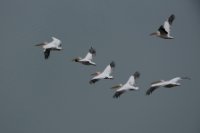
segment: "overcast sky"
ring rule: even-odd
[[[200,51],[200,2],[197,0],[144,0],[0,0],[0,13],[1,19],[0,23],[1,27],[0,34],[1,41],[0,58],[1,62],[0,67],[0,133],[123,133],[200,133],[200,100],[199,75],[200,61],[199,63]],[[118,99],[112,98],[114,92],[109,88],[113,85],[126,82],[130,75],[136,71],[140,71],[141,76],[137,83],[140,88],[140,91],[125,93]],[[182,86],[170,89],[161,88],[150,96],[144,94],[149,87],[151,82],[161,79],[167,80],[178,76],[189,76],[192,80],[185,80],[181,82]],[[175,14],[176,18],[173,24],[171,35],[176,38],[172,40],[167,40],[149,36],[150,33],[156,31],[159,27],[171,14]],[[34,47],[35,44],[45,41],[51,41],[51,36],[54,36],[62,40],[63,51],[57,52],[52,52],[48,60],[44,60],[43,50],[38,47]],[[116,67],[113,74],[115,78],[114,80],[102,80],[93,85],[88,84],[91,78],[90,74],[97,71],[102,71],[112,60],[116,62]],[[96,49],[97,54],[94,60],[98,66],[86,66],[72,62],[71,59],[78,56],[84,57],[91,45]]]

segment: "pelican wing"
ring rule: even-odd
[[[164,27],[165,26],[161,25],[158,30],[161,34],[165,35],[169,34],[168,33]]]
[[[135,80],[140,77],[140,73],[136,71],[133,75],[132,74],[127,82],[128,83],[132,86],[136,85],[135,84]]]
[[[45,59],[48,59],[50,55],[50,49],[45,49],[44,51],[44,55]]]
[[[121,91],[116,91],[114,95],[113,94],[113,98],[118,98],[126,91],[124,90],[119,90]]]
[[[84,59],[86,60],[90,60],[90,62],[93,58],[93,55],[89,52],[88,52]]]
[[[156,87],[151,87],[146,91],[146,95],[149,95],[158,88],[160,87],[158,86],[154,86]]]
[[[92,79],[88,82],[91,84],[94,84],[101,79]]]
[[[61,46],[61,42],[62,44],[61,40],[57,39],[59,38],[53,37],[52,38],[52,42],[54,46]]]
[[[157,80],[159,81],[155,81],[151,83],[151,85],[161,83],[166,81],[162,80]]]
[[[179,81],[183,79],[180,77],[176,77],[174,78],[169,81],[177,83]]]
[[[108,75],[106,74],[110,75],[111,74],[114,67],[115,67],[115,63],[113,62],[111,62],[104,70],[102,73],[103,74]]]
[[[171,26],[175,18],[175,15],[173,14],[168,18],[168,22]]]
[[[132,86],[135,84],[135,80],[134,76],[130,76],[130,77],[127,82],[129,84]]]
[[[163,26],[165,30],[169,35],[170,33],[170,32],[171,28],[170,30],[173,20],[174,22],[175,17],[176,16],[172,14],[169,18],[165,21]]]
[[[89,50],[89,51],[85,57],[84,59],[92,61],[91,60],[94,58],[92,57],[96,55],[96,51],[92,46]]]

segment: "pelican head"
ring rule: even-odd
[[[78,62],[82,59],[79,57],[75,57],[77,58],[71,59],[73,60],[71,61]]]

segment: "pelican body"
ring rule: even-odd
[[[172,24],[175,18],[175,15],[172,14],[164,23],[165,24],[161,25],[157,31],[150,34],[150,35],[154,35],[161,38],[166,39],[173,39],[175,38],[170,35],[171,27]]]
[[[72,60],[73,61],[78,62],[85,65],[91,65],[96,66],[96,63],[92,61],[93,58],[96,54],[96,50],[95,49],[91,47],[89,50],[89,51],[86,56],[82,59],[81,57],[78,57]]]
[[[175,78],[174,78],[170,80],[164,81],[166,80],[162,80],[151,83],[151,87],[146,91],[146,95],[149,95],[154,91],[160,87],[170,88],[182,85],[178,82],[184,79],[191,79],[188,77],[177,77]]]
[[[112,61],[104,70],[103,72],[97,72],[94,74],[91,75],[96,75],[88,82],[91,84],[93,84],[102,79],[113,79],[113,76],[111,76],[114,66],[115,68],[115,63]]]
[[[48,59],[50,55],[50,51],[58,51],[62,50],[61,44],[62,42],[58,39],[54,37],[52,37],[52,41],[50,42],[45,42],[35,45],[36,46],[42,46],[44,54],[45,59]]]
[[[136,72],[132,75],[131,75],[127,82],[123,85],[124,84],[120,84],[116,86],[113,86],[112,89],[117,89],[114,94],[113,97],[114,98],[118,98],[119,97],[124,93],[128,91],[134,91],[140,89],[138,88],[140,87],[136,86],[136,82],[135,82],[138,77],[139,79],[140,73],[138,72]]]

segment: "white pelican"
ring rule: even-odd
[[[175,37],[170,36],[170,31],[171,29],[170,28],[175,18],[175,15],[172,14],[164,23],[164,24],[159,27],[158,31],[152,33],[149,35],[154,35],[160,37],[161,38],[168,39],[172,39]]]
[[[114,66],[115,68],[115,63],[112,61],[104,70],[103,72],[97,72],[91,75],[95,75],[89,82],[90,84],[94,84],[96,82],[102,79],[113,79],[113,75],[112,77],[111,74],[113,70]]]
[[[72,60],[73,61],[81,63],[85,65],[91,65],[96,66],[96,63],[92,62],[93,56],[97,55],[96,54],[96,50],[95,49],[91,47],[89,50],[89,51],[86,56],[82,59],[81,57],[78,57]]]
[[[62,50],[61,44],[62,42],[58,39],[54,37],[52,37],[52,41],[50,42],[45,42],[38,44],[34,45],[37,46],[42,46],[44,50],[44,55],[45,59],[48,59],[50,55],[50,51],[55,50],[53,51],[58,51]]]
[[[154,91],[160,87],[171,88],[176,86],[180,86],[181,84],[180,85],[179,81],[185,79],[191,79],[188,77],[176,77],[170,80],[165,81],[163,80],[158,81],[151,83],[151,87],[146,91],[146,95],[149,95]]]
[[[135,81],[138,77],[139,79],[140,73],[138,72],[136,72],[132,75],[131,75],[127,82],[123,85],[124,84],[120,84],[112,87],[112,89],[118,89],[115,91],[115,95],[114,93],[113,98],[117,98],[121,96],[121,94],[122,94],[128,91],[138,90],[140,88],[134,85],[136,84]]]

